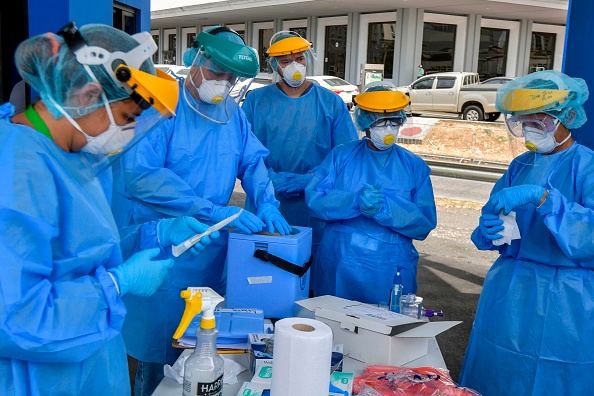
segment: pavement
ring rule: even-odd
[[[453,379],[458,380],[478,301],[485,275],[497,256],[495,252],[478,251],[470,240],[470,235],[477,225],[481,207],[487,200],[494,183],[434,176],[431,177],[437,202],[438,225],[424,241],[414,241],[420,256],[417,276],[418,286],[418,295],[424,297],[424,307],[444,311],[446,317],[433,320],[447,320],[462,321],[462,323],[436,337],[448,369]],[[229,204],[242,207],[246,196],[238,182]]]

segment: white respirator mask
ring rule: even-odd
[[[299,87],[304,82],[306,75],[306,66],[297,62],[293,62],[287,66],[283,68],[283,78],[289,86],[294,87]]]
[[[200,70],[202,77],[202,82],[197,89],[200,100],[206,103],[213,104],[218,104],[222,103],[232,89],[231,83],[226,80],[207,80],[204,76],[202,69],[200,66]]]
[[[398,126],[387,125],[383,127],[370,127],[370,139],[377,149],[382,150],[386,150],[390,148],[396,141],[399,131],[400,127]]]

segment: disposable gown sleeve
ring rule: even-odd
[[[255,137],[247,120],[243,116],[241,121],[243,142],[242,155],[239,165],[237,175],[247,196],[257,209],[263,204],[269,203],[278,208],[281,203],[275,198],[274,187],[269,177],[268,170],[265,165],[264,161],[269,154],[269,150]]]
[[[334,118],[332,125],[332,129],[331,133],[332,139],[332,148],[342,144],[350,142],[358,139],[358,134],[349,111],[346,106],[341,106],[340,109],[341,109],[338,113]]]
[[[325,158],[321,165],[317,167],[314,176],[305,189],[305,198],[311,215],[316,218],[327,221],[333,221],[354,218],[360,216],[358,200],[358,193],[343,190],[335,188],[336,173],[340,166],[336,161],[338,157],[336,150],[332,150],[329,155]]]
[[[386,194],[381,210],[373,217],[378,223],[412,239],[421,240],[425,239],[428,235],[436,226],[437,222],[436,213],[436,209],[432,186],[428,170],[420,170],[410,172],[411,176],[416,178],[416,188],[411,191],[411,199],[402,196]]]
[[[132,199],[140,201],[148,207],[160,213],[173,217],[184,215],[191,215],[202,221],[210,221],[213,206],[212,202],[196,195],[191,186],[171,170],[165,167],[165,162],[168,149],[168,142],[173,132],[174,122],[173,118],[161,123],[124,155],[122,161],[124,169],[124,176],[128,191]]]
[[[0,198],[0,217],[4,226],[0,236],[0,256],[2,260],[2,270],[0,274],[0,357],[40,362],[75,362],[85,360],[119,333],[124,320],[126,309],[118,294],[113,281],[101,263],[88,263],[95,258],[82,256],[72,259],[81,262],[81,268],[88,266],[97,268],[91,273],[77,274],[76,268],[71,271],[71,278],[65,277],[60,281],[52,281],[51,276],[56,266],[77,264],[55,262],[52,241],[59,237],[59,216],[69,215],[60,212],[52,175],[38,172],[18,171],[19,177],[26,177],[13,187],[13,192],[18,188],[18,196],[3,192]],[[21,159],[25,169],[34,169],[44,164],[31,164]],[[17,176],[1,170],[8,182]]]
[[[594,269],[594,244],[592,240],[594,233],[594,192],[594,184],[591,180],[589,185],[585,186],[583,192],[583,200],[585,205],[569,201],[556,189],[550,190],[545,202],[536,210],[543,218],[545,225],[553,235],[562,251],[570,258],[578,262],[580,266],[587,268]]]

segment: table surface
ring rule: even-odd
[[[430,366],[440,368],[446,368],[445,362],[438,344],[434,337],[428,339],[428,353],[424,356],[408,363],[402,366],[409,367],[419,367]],[[238,382],[235,384],[224,384],[223,389],[223,396],[235,396],[244,382],[249,382],[253,376],[249,368],[249,358],[247,354],[229,354],[227,355],[221,355],[226,358],[233,359],[248,369],[244,371],[237,376]],[[153,394],[153,396],[182,396],[182,385],[178,383],[174,380],[166,377],[161,382]],[[343,372],[353,372],[355,376],[359,375],[366,366],[366,364],[347,357],[343,362]]]

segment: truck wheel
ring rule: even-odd
[[[463,112],[463,118],[464,120],[473,121],[483,121],[484,119],[483,111],[480,107],[473,105],[469,105],[471,106],[466,107]]]

